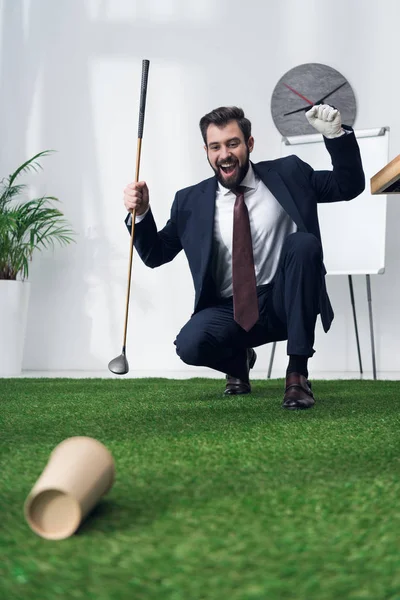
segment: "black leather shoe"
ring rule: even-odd
[[[223,395],[235,395],[246,394],[251,393],[251,387],[248,377],[246,381],[242,380],[238,378],[231,377],[230,375],[226,375],[226,387]],[[252,348],[247,350],[247,374],[249,374],[250,369],[253,368],[257,358],[256,352]]]
[[[301,374],[293,372],[287,375],[285,392],[282,406],[287,409],[306,409],[312,407],[315,403],[314,397],[311,388],[311,383]]]

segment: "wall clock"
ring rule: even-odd
[[[285,136],[292,136],[308,134],[315,134],[316,130],[309,124],[304,113],[315,104],[331,104],[340,110],[343,124],[353,126],[356,115],[356,100],[352,87],[346,78],[338,71],[326,65],[318,63],[306,63],[293,68],[283,75],[274,88],[271,99],[271,111],[273,120],[279,132]]]

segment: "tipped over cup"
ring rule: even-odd
[[[111,489],[115,478],[115,465],[112,455],[102,443],[93,438],[82,436],[68,438],[55,447],[50,456],[47,464],[25,501],[24,510],[26,520],[33,531],[42,537],[51,540],[58,540],[68,538],[75,533],[85,518],[91,511],[102,497]]]

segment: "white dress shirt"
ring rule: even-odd
[[[297,231],[297,226],[273,195],[255,173],[250,163],[247,173],[240,185],[247,187],[244,199],[248,210],[253,247],[253,253],[257,286],[269,283],[275,274],[284,240],[288,235]],[[219,183],[217,187],[214,227],[214,237],[212,261],[213,275],[219,295],[224,298],[233,295],[232,284],[232,254],[233,212],[236,196],[228,189],[224,187]]]

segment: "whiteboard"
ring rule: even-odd
[[[329,275],[348,274],[383,274],[385,269],[386,207],[387,195],[371,195],[369,179],[388,163],[389,128],[383,127],[376,129],[355,131],[360,150],[365,175],[366,185],[364,192],[353,200],[318,205],[318,211],[325,265]],[[295,154],[315,170],[332,170],[331,158],[325,146],[322,135],[284,137],[281,144],[282,156]]]

